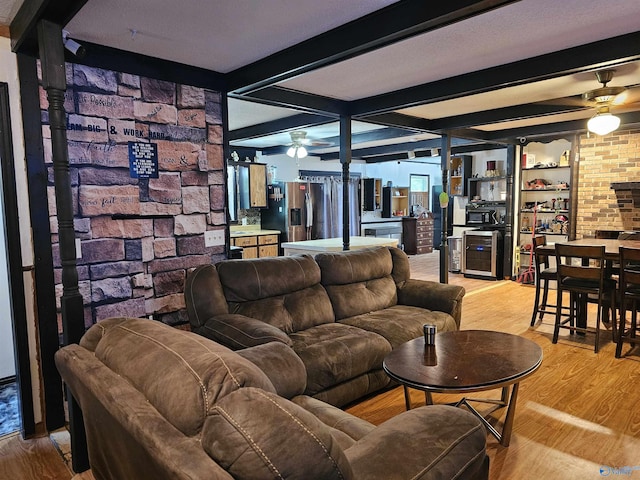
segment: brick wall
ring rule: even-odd
[[[90,67],[67,64],[67,89],[65,106],[68,116],[68,145],[73,194],[76,237],[81,240],[81,256],[78,260],[79,285],[85,304],[85,326],[113,316],[154,317],[174,326],[187,322],[183,293],[184,278],[190,268],[224,258],[224,246],[204,247],[204,231],[226,228],[222,135],[221,96],[218,92]],[[46,93],[41,89],[45,159],[49,167],[49,210],[54,258],[57,297],[62,295],[61,274],[51,152]],[[131,141],[157,144],[158,178],[132,178],[129,168],[129,145]]]
[[[613,182],[640,181],[640,130],[620,130],[604,137],[593,135],[589,138],[585,135],[580,137],[579,154],[580,158],[578,190],[578,210],[576,216],[576,238],[593,237],[596,229],[603,230],[640,230],[640,199],[635,191],[636,202],[629,190],[612,190],[609,185]]]

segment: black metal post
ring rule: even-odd
[[[64,95],[66,88],[66,78],[62,32],[61,26],[46,20],[41,20],[38,25],[39,52],[41,63],[43,87],[46,91],[49,104],[49,121],[50,125],[56,201],[63,289],[61,300],[61,308],[63,331],[63,343],[68,344],[78,342],[84,333],[84,321],[83,300],[78,287],[78,275],[77,271],[71,182],[69,172],[66,113],[64,109]],[[80,408],[68,391],[69,411],[73,469],[76,473],[89,469],[86,440]]]
[[[448,236],[447,232],[448,228],[448,209],[451,206],[447,204],[442,210],[441,218],[442,224],[441,234],[439,276],[440,278],[440,283],[448,283]],[[448,194],[449,187],[448,180],[450,157],[450,149],[451,143],[449,135],[443,135],[441,138],[441,160],[443,193]]]
[[[352,139],[351,128],[351,116],[344,115],[340,117],[340,161],[342,165],[343,195],[343,250],[350,250],[350,212],[349,189],[351,154],[351,143]]]
[[[513,228],[514,212],[517,211],[514,206],[514,173],[516,165],[516,149],[515,145],[509,145],[507,148],[506,173],[505,171],[506,181],[506,193],[508,201],[506,209],[504,245],[503,274],[503,278],[511,278],[513,269]]]

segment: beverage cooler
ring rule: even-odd
[[[471,230],[463,232],[462,244],[462,272],[465,277],[476,278],[483,278],[495,280],[502,278],[503,252],[503,236],[502,232],[497,230]]]

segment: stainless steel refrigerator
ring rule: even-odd
[[[342,184],[340,180],[327,179],[319,182],[278,182],[267,186],[268,208],[261,211],[261,224],[263,229],[270,229],[282,231],[280,238],[281,242],[288,242],[329,238],[336,238],[342,235],[343,220]],[[360,227],[359,205],[357,193],[357,181],[350,186],[353,190],[350,194],[350,200],[353,204],[350,215],[351,235],[358,235]]]

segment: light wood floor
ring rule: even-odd
[[[466,279],[461,275],[449,274],[450,283],[462,284],[467,290],[463,305],[462,328],[494,330],[521,335],[536,342],[543,348],[544,360],[539,370],[521,383],[512,439],[510,447],[502,447],[490,436],[487,441],[491,464],[490,479],[495,480],[530,479],[563,480],[601,478],[600,467],[640,467],[640,412],[636,385],[640,379],[640,356],[636,352],[622,359],[614,359],[614,346],[607,331],[602,335],[600,354],[593,354],[593,335],[578,339],[562,334],[558,344],[551,344],[552,318],[546,315],[543,323],[529,328],[534,289],[511,281],[491,281]],[[0,478],[27,480],[56,479],[93,480],[90,472],[74,476],[48,437],[24,441],[18,436],[0,439]],[[346,410],[377,425],[404,411],[404,399],[400,387],[351,406]],[[410,257],[413,277],[438,281],[437,254]],[[422,392],[412,391],[413,407],[424,404]],[[453,397],[435,394],[435,401],[450,401]]]

